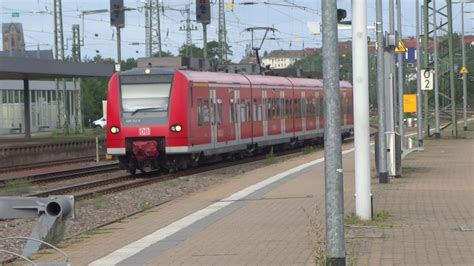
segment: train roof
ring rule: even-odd
[[[205,72],[185,70],[177,70],[166,68],[162,68],[152,67],[149,74],[156,75],[170,75],[176,72],[182,73],[189,81],[196,82],[201,82],[223,84],[233,84],[248,85],[251,83],[252,85],[269,86],[284,86],[307,87],[323,87],[323,81],[319,79],[298,78],[273,76],[255,75],[240,74],[217,72]],[[127,71],[120,72],[120,75],[144,75],[145,68],[135,68]],[[340,81],[340,88],[352,88],[352,84],[346,81]]]
[[[203,72],[184,70],[176,70],[181,73],[188,78],[189,81],[196,82],[219,83],[217,84],[224,83],[238,84],[245,85],[250,85],[249,80],[244,77],[243,75],[239,74],[226,73],[218,72]]]
[[[286,78],[296,87],[323,87],[323,83],[322,80],[317,79],[299,78],[294,78],[288,77],[290,78]]]
[[[170,75],[174,74],[175,70],[167,68],[150,67],[150,75]],[[129,70],[123,71],[120,72],[120,75],[144,75],[145,73],[145,69],[147,68],[134,68]]]

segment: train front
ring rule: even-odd
[[[107,153],[118,157],[121,168],[135,175],[137,168],[143,172],[170,167],[166,153],[166,144],[170,135],[181,135],[183,130],[183,123],[171,123],[170,121],[172,91],[178,89],[172,89],[175,70],[158,68],[138,68],[114,74],[109,82],[107,101]]]

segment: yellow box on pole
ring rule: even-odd
[[[404,111],[406,113],[412,113],[417,112],[417,95],[415,94],[405,94],[403,95]]]

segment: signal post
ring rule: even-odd
[[[196,19],[197,21],[202,23],[203,31],[203,58],[207,60],[207,24],[210,24],[211,20],[211,11],[210,4],[209,0],[197,0],[196,3]]]

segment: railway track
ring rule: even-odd
[[[4,179],[0,180],[0,186],[3,186],[9,182],[17,180],[23,180],[28,182],[32,184],[38,184],[45,183],[54,182],[62,180],[68,180],[85,176],[97,174],[114,171],[119,171],[118,163],[113,163],[111,164],[101,165],[88,167],[84,168],[74,169],[56,172],[40,174],[27,176]]]
[[[259,155],[233,161],[225,161],[221,163],[209,165],[206,165],[196,168],[163,175],[159,172],[153,172],[136,175],[126,175],[114,178],[89,182],[41,192],[27,195],[30,196],[45,197],[51,195],[68,194],[72,194],[77,201],[78,201],[102,195],[114,193],[125,190],[127,190],[165,181],[185,176],[207,172],[236,165],[240,165],[257,161],[261,161],[267,159],[267,154]],[[287,155],[301,153],[303,149],[296,149],[283,152],[275,153],[275,157],[279,157]]]
[[[35,163],[23,165],[19,165],[7,167],[4,167],[0,168],[0,173],[4,173],[21,171],[26,170],[43,168],[53,166],[75,163],[92,162],[96,160],[96,156],[87,156],[89,157],[84,157],[72,159],[59,160],[57,161],[45,162]],[[102,160],[106,157],[104,156],[100,156],[100,159]]]
[[[215,164],[206,165],[191,169],[169,174],[165,174],[158,172],[153,172],[134,175],[124,175],[117,177],[93,181],[52,189],[47,191],[43,191],[26,195],[27,196],[45,197],[51,195],[72,194],[77,201],[95,197],[100,195],[104,195],[158,183],[185,176],[207,172],[223,168],[264,160],[268,158],[267,154],[259,155],[232,161],[225,161]],[[303,152],[303,148],[294,149],[281,152],[275,153],[275,157],[280,157]],[[354,137],[346,138],[346,142],[352,142]],[[372,131],[371,136],[375,135],[377,133]],[[118,169],[117,165],[112,165],[117,169]]]

